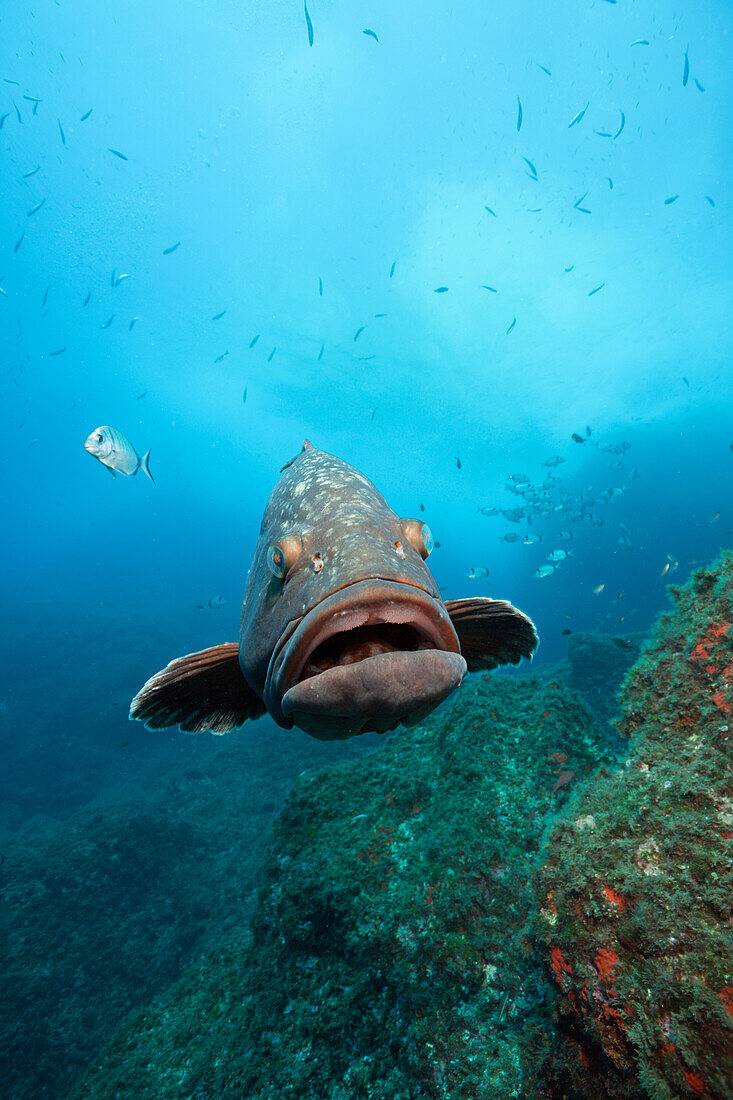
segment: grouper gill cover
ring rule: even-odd
[[[340,459],[317,450],[307,440],[300,455],[287,463],[265,509],[244,598],[238,645],[225,643],[174,661],[145,684],[133,701],[129,715],[157,728],[178,724],[183,730],[222,733],[267,710],[281,727],[297,726],[321,739],[335,739],[370,731],[383,732],[422,719],[459,686],[467,670],[485,669],[531,657],[538,640],[531,619],[504,601],[482,598],[443,601],[425,560],[433,549],[433,535],[425,523],[399,518],[367,478]]]

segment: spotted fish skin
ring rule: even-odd
[[[344,461],[309,445],[285,468],[266,505],[245,596],[240,629],[240,664],[248,681],[262,697],[269,661],[286,624],[302,618],[333,591],[372,577],[418,587],[442,603],[439,590],[427,565],[405,536],[400,519],[368,478]],[[302,535],[302,556],[283,584],[273,577],[267,565],[267,548],[293,532]],[[320,553],[324,568],[316,572],[311,558]],[[400,557],[394,543],[400,542],[406,558]]]

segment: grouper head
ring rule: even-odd
[[[247,588],[240,630],[239,660],[244,674],[280,726],[297,726],[321,738],[343,737],[371,730],[383,731],[427,713],[458,686],[467,670],[458,637],[425,561],[433,545],[428,527],[416,520],[401,520],[367,478],[343,461],[308,445],[284,471],[267,504]]]
[[[400,518],[368,479],[351,465],[306,443],[301,453],[284,468],[267,504],[246,588],[238,645],[228,643],[178,659],[147,682],[132,702],[131,717],[144,719],[151,728],[180,724],[182,729],[224,732],[265,710],[285,729],[295,725],[319,739],[343,738],[369,731],[383,732],[422,719],[458,687],[468,669],[488,668],[530,657],[538,641],[531,620],[504,601],[477,599],[444,602],[426,562],[434,544],[428,527],[419,520]]]

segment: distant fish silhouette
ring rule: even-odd
[[[309,46],[313,47],[314,39],[313,26],[311,20],[307,7],[307,5],[304,0],[304,10],[307,28],[307,32],[308,36]]]

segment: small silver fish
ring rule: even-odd
[[[572,127],[581,121],[585,114],[589,106],[589,100],[585,106],[585,107],[578,111],[571,121],[568,125],[568,129]]]
[[[554,565],[547,564],[539,566],[533,576],[538,579],[543,579],[555,573],[556,569]]]
[[[135,475],[138,469],[142,469],[149,479],[154,482],[149,466],[150,449],[140,458],[132,444],[118,431],[109,425],[102,425],[94,430],[88,437],[84,445],[85,450],[104,465],[114,477],[116,472],[131,476]]]

